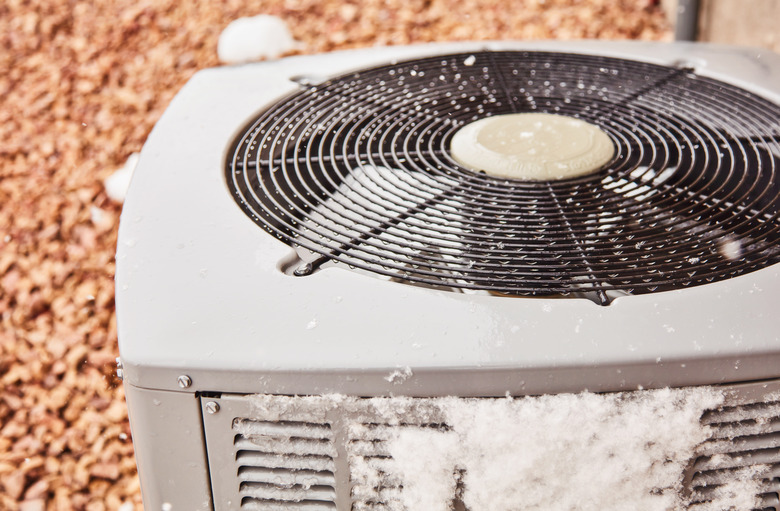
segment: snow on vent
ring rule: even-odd
[[[425,511],[580,510],[707,511],[746,510],[780,511],[780,382],[737,386],[655,390],[605,394],[584,393],[518,398],[356,398],[336,395],[309,397],[222,395],[218,400],[220,413],[203,416],[216,502],[233,510],[239,501],[242,510],[287,511]]]
[[[350,459],[353,511],[375,511],[379,509],[386,511],[406,511],[403,501],[403,479],[397,474],[397,465],[390,450],[390,444],[403,430],[408,434],[423,431],[447,432],[451,427],[443,422],[430,422],[414,421],[414,417],[410,417],[400,424],[392,425],[388,423],[366,422],[351,424],[349,428],[347,450]]]
[[[718,406],[724,397],[716,390],[701,388],[684,390],[668,389],[635,393],[559,395],[520,399],[468,399],[446,398],[431,401],[450,427],[446,430],[399,429],[386,445],[394,463],[394,473],[402,482],[401,500],[406,510],[449,511],[459,500],[468,511],[508,511],[516,509],[591,510],[622,510],[628,508],[654,510],[682,509],[684,505],[682,474],[697,445],[708,438],[709,430],[698,422],[704,410]],[[751,503],[754,494],[752,488],[747,493]]]
[[[712,437],[700,446],[697,452],[698,456],[690,472],[690,479],[687,485],[691,491],[691,510],[713,509],[712,501],[717,500],[720,506],[734,498],[733,485],[745,480],[754,480],[757,484],[758,509],[776,511],[780,509],[780,401],[746,403],[709,412],[704,415],[702,422],[713,429]]]
[[[284,510],[326,511],[335,509],[335,468],[333,459],[336,455],[330,424],[286,421],[271,422],[246,419],[235,419],[232,427],[236,432],[235,443],[241,501],[241,509],[269,511]]]

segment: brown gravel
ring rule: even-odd
[[[72,0],[5,0],[0,7],[0,312],[0,510],[141,510],[141,500],[123,392],[114,374],[114,359],[117,355],[113,289],[114,255],[120,206],[108,200],[101,182],[140,147],[173,95],[197,69],[218,65],[215,48],[220,31],[236,17],[265,13],[282,17],[308,53],[363,46],[444,40],[558,38],[669,39],[669,26],[653,0],[371,0],[341,3],[331,0],[281,0],[205,2],[134,0],[79,2]]]

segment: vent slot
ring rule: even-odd
[[[234,441],[241,509],[269,511],[281,510],[288,511],[294,510],[323,511],[336,509],[336,484],[334,459],[336,453],[330,424],[287,421],[272,422],[240,418],[233,421]]]
[[[719,491],[723,491],[731,483],[753,480],[757,486],[757,499],[759,506],[754,509],[780,511],[780,402],[771,401],[740,404],[708,412],[702,417],[702,423],[713,429],[712,437],[697,449],[697,458],[693,464],[690,477],[687,481],[687,488],[690,493],[691,510],[708,509],[707,505]]]

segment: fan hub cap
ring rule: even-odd
[[[469,169],[496,177],[533,181],[565,179],[593,173],[604,167],[614,156],[615,148],[609,136],[597,126],[573,117],[542,113],[519,113],[490,116],[465,125],[454,135],[451,145],[452,156],[459,163]]]

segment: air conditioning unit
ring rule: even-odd
[[[201,71],[179,92],[145,144],[122,214],[117,261],[117,310],[121,362],[144,499],[147,510],[278,510],[723,509],[780,509],[780,57],[768,52],[696,44],[496,42],[367,49]]]

